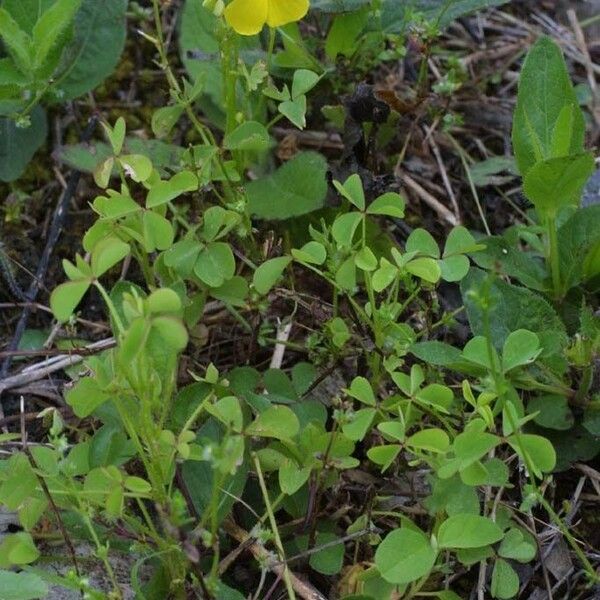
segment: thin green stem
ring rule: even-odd
[[[98,289],[104,300],[110,313],[114,320],[119,334],[122,334],[125,330],[124,326],[119,314],[110,297],[103,286],[97,280],[93,282],[95,286]]]
[[[562,287],[560,269],[560,264],[558,248],[558,238],[555,217],[548,217],[546,222],[548,241],[548,261],[552,276],[554,295],[558,300],[562,295]]]
[[[492,235],[478,193],[472,177],[470,167],[464,150],[451,134],[447,134],[449,139],[457,150],[461,159],[473,198],[475,202],[483,225],[486,233],[489,237]]]
[[[275,517],[266,486],[259,460],[254,452],[252,455],[260,486],[268,515],[271,528],[275,539],[275,543],[280,559],[284,566],[283,577],[289,598],[293,600],[297,599],[292,585],[288,567],[285,559],[285,555],[282,542],[279,533]]]

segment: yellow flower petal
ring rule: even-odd
[[[276,27],[300,20],[307,14],[309,7],[309,0],[268,0],[268,13],[266,21],[270,27]]]
[[[262,29],[267,19],[269,6],[269,0],[234,0],[225,8],[224,15],[229,25],[238,33],[242,35],[254,35],[259,33]]]

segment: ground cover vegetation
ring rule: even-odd
[[[11,525],[0,534],[0,597],[6,600],[71,597],[149,600],[275,598],[382,600],[421,598],[595,598],[599,594],[597,515],[600,475],[593,464],[600,449],[600,205],[593,149],[600,121],[595,47],[585,42],[597,19],[580,15],[540,3],[493,0],[201,0],[136,2],[124,0],[3,0],[0,4],[0,173],[3,193],[0,262],[4,290],[1,365],[0,504]]]

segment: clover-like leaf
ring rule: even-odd
[[[130,251],[130,246],[126,243],[114,237],[110,237],[99,242],[94,248],[92,252],[91,262],[92,272],[95,278],[98,278],[108,271],[126,257]]]
[[[245,432],[247,435],[272,438],[284,440],[291,439],[296,436],[299,430],[299,423],[298,419],[292,410],[285,406],[272,406],[258,415],[255,420],[247,427]]]
[[[182,171],[173,176],[169,181],[160,181],[152,186],[148,194],[146,202],[146,207],[151,208],[162,205],[175,199],[185,192],[189,192],[197,190],[198,186],[198,180],[195,174],[190,171]]]
[[[375,564],[381,575],[386,581],[398,585],[404,585],[417,580],[429,573],[434,566],[437,555],[428,538],[420,530],[406,527],[402,527],[389,533],[377,549],[375,556]]]
[[[261,264],[254,273],[253,280],[253,284],[255,288],[259,293],[264,295],[268,293],[279,279],[291,261],[291,257],[278,257],[269,260]]]
[[[91,279],[83,279],[66,282],[60,285],[54,289],[50,297],[50,305],[55,318],[60,322],[64,322],[68,321],[77,306],[91,285]]]
[[[503,531],[495,522],[488,518],[477,515],[469,514],[458,514],[450,517],[443,522],[438,531],[438,544],[440,548],[478,548],[492,544],[503,538]]]

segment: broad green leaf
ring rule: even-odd
[[[416,0],[408,4],[394,0],[384,0],[382,8],[382,23],[386,32],[403,34],[406,30],[408,17],[413,14],[409,10],[421,12],[426,21],[436,24],[443,28],[449,25],[453,20],[458,19],[479,10],[500,6],[504,4],[509,0],[453,0],[449,2],[445,0]],[[342,0],[317,0],[321,2],[334,5]],[[352,0],[344,0],[345,4]]]
[[[61,322],[65,322],[69,320],[77,306],[89,288],[91,284],[89,279],[65,282],[54,289],[50,297],[50,305],[53,313],[56,319]]]
[[[513,181],[517,172],[515,159],[511,156],[494,156],[476,163],[469,167],[469,171],[474,185],[480,187]]]
[[[93,205],[95,210],[104,218],[112,220],[118,219],[135,213],[141,211],[142,207],[127,194],[111,194],[109,197],[99,196],[95,199]]]
[[[19,532],[14,534],[9,534],[4,537],[0,546],[0,568],[7,568],[18,565],[25,565],[30,564],[36,560],[40,555],[30,534],[26,532]]]
[[[160,316],[152,319],[152,334],[158,336],[158,342],[177,352],[182,351],[187,345],[189,339],[187,331],[180,319],[172,316]]]
[[[388,582],[400,585],[415,581],[428,574],[434,566],[436,558],[436,553],[427,537],[418,529],[404,527],[390,532],[378,547],[375,556],[375,564],[381,575]]]
[[[195,239],[187,238],[176,243],[168,250],[164,254],[164,262],[166,266],[172,268],[182,276],[186,277],[190,275],[193,269],[202,247],[200,243]]]
[[[477,243],[471,233],[464,226],[457,226],[451,230],[446,240],[444,250],[443,257],[445,258],[452,255],[476,252],[485,248],[485,244]]]
[[[399,421],[389,421],[380,423],[377,427],[383,434],[394,439],[398,441],[403,442],[405,438],[405,427],[403,423]]]
[[[305,69],[299,69],[294,72],[291,94],[293,100],[305,94],[315,87],[321,77],[318,74],[312,71]]]
[[[89,463],[91,468],[112,467],[112,469],[125,463],[135,454],[135,447],[132,442],[128,439],[124,431],[117,425],[110,425],[106,424],[96,431],[90,442],[89,453]],[[117,474],[118,480],[120,481],[121,474]]]
[[[334,180],[334,185],[340,194],[361,211],[365,211],[365,198],[362,181],[358,174],[354,174],[349,176],[347,180],[343,183]]]
[[[216,597],[220,600],[246,600],[245,596],[238,591],[228,586],[219,580],[216,584],[215,589]]]
[[[370,4],[370,0],[312,0],[311,5],[311,10],[327,13],[345,13],[352,12]]]
[[[354,441],[358,441],[363,440],[365,436],[371,427],[372,423],[377,411],[373,408],[364,408],[353,413],[351,420],[343,424],[342,429],[345,436]]]
[[[448,414],[451,406],[454,399],[454,395],[452,391],[449,387],[439,384],[429,384],[415,394],[416,399],[422,403],[434,407],[435,409]]]
[[[230,428],[237,432],[241,431],[243,424],[243,416],[239,400],[234,396],[227,396],[220,399],[213,405],[208,405],[207,410],[227,428]]]
[[[130,364],[139,354],[142,349],[146,347],[148,341],[148,337],[150,333],[150,323],[140,316],[131,322],[128,328],[121,338],[119,349],[119,357],[123,365]]]
[[[502,529],[490,519],[485,517],[469,514],[459,514],[450,517],[443,522],[439,529],[437,539],[440,548],[478,548],[492,544],[502,539],[503,535]]]
[[[597,415],[594,420],[593,415],[599,411],[593,410],[584,415],[584,420],[582,425],[576,424],[568,430],[564,431],[557,431],[549,429],[544,431],[544,437],[550,440],[555,449],[556,455],[556,462],[555,471],[565,471],[569,469],[573,463],[589,461],[598,455],[600,450],[598,442],[599,423]],[[586,421],[589,417],[590,421]]]
[[[560,395],[548,394],[531,398],[527,405],[527,410],[528,414],[537,414],[533,421],[544,428],[559,430],[570,430],[574,423],[574,416],[566,397]]]
[[[16,86],[20,88],[27,87],[28,79],[17,67],[13,59],[8,57],[0,58],[0,86],[2,87],[7,86],[8,90],[12,86]],[[16,99],[17,107],[18,109],[18,102]]]
[[[445,453],[448,449],[450,445],[450,441],[446,432],[441,429],[435,428],[428,429],[425,429],[410,436],[406,439],[406,445],[411,448],[437,453]]]
[[[440,251],[437,243],[433,237],[428,231],[419,228],[414,230],[409,236],[406,243],[406,252],[408,253],[413,252],[433,258],[440,258]]]
[[[274,438],[284,440],[291,439],[296,436],[299,430],[299,423],[297,418],[291,409],[285,406],[273,406],[258,415],[254,421],[246,428],[245,435]]]
[[[493,458],[484,462],[480,461],[476,461],[471,463],[467,466],[460,468],[460,478],[462,482],[469,486],[474,486],[478,487],[487,485],[500,487],[506,485],[509,479],[509,475],[508,468],[503,461],[497,458]]]
[[[150,483],[144,479],[134,476],[127,476],[124,481],[125,488],[130,491],[137,494],[147,494],[152,491],[152,487]]]
[[[74,99],[97,87],[105,78],[112,74],[117,65],[124,47],[126,36],[126,18],[127,0],[83,0],[80,8],[75,17],[73,38],[65,55],[65,64],[61,66],[61,72],[55,83],[55,89],[59,92],[58,97],[63,101]]]
[[[600,205],[592,205],[577,210],[559,229],[557,235],[558,239],[561,275],[564,281],[565,289],[569,290],[590,276],[598,272],[598,261],[595,265],[590,264],[591,258],[597,255],[595,251],[600,243]]]
[[[344,320],[339,317],[337,317],[328,322],[327,327],[329,329],[334,345],[341,349],[352,336]]]
[[[265,295],[269,292],[279,279],[291,261],[291,257],[278,257],[269,260],[260,265],[255,272],[253,278],[253,284],[258,293]]]
[[[36,488],[39,483],[26,456],[20,452],[12,455],[5,464],[5,475],[9,475],[0,484],[0,502],[9,510],[16,511],[28,497],[33,495]]]
[[[218,21],[213,12],[194,0],[186,0],[181,11],[180,20],[180,32],[178,37],[181,60],[192,81],[201,86],[201,91],[196,100],[206,116],[221,129],[225,127],[225,117],[224,96],[220,48],[217,36],[218,26]],[[250,38],[239,44],[245,49],[251,44],[257,45],[254,39]]]
[[[6,49],[13,59],[17,67],[26,75],[32,75],[33,65],[33,60],[31,44],[32,44],[30,37],[20,28],[18,23],[13,18],[3,7],[0,7],[0,36]]]
[[[573,104],[563,106],[555,124],[552,137],[551,156],[556,157],[568,156],[570,154],[573,137],[575,130],[575,120],[579,107]]]
[[[27,34],[31,34],[36,23],[45,11],[53,4],[55,0],[2,0],[2,8],[4,8]]]
[[[478,496],[477,490],[464,484],[458,476],[454,475],[447,478],[434,480],[433,493],[425,502],[429,511],[436,513],[445,512],[450,516],[467,513],[470,514],[478,515],[480,511],[480,502]]]
[[[510,333],[519,329],[526,329],[538,334],[540,345],[544,350],[540,356],[541,362],[547,362],[558,369],[564,369],[562,361],[559,357],[567,341],[565,326],[552,306],[541,296],[525,288],[511,285],[476,268],[472,268],[467,276],[461,283],[461,292],[471,327],[475,335],[485,335],[484,316],[478,298],[482,298],[487,294],[486,302],[489,307],[489,321],[491,337],[496,350],[500,351],[506,339]],[[492,277],[492,281],[488,284],[488,277]]]
[[[498,558],[495,562],[491,582],[491,592],[493,597],[502,600],[508,600],[517,596],[519,590],[520,584],[518,575],[509,563],[502,559]]]
[[[372,277],[372,284],[375,291],[379,293],[388,287],[394,280],[398,274],[398,268],[383,257],[380,259],[380,267],[375,272]]]
[[[317,379],[318,377],[318,371],[316,366],[310,362],[299,362],[292,368],[291,377],[292,383],[295,391],[299,396],[309,391]]]
[[[152,186],[148,194],[146,202],[147,208],[152,208],[164,204],[173,200],[186,192],[191,192],[198,189],[198,180],[195,174],[189,171],[183,171],[173,176],[169,181],[161,181]]]
[[[345,546],[338,536],[332,533],[320,533],[317,534],[315,542],[315,549],[324,546],[328,546],[310,555],[309,565],[316,571],[324,575],[337,575],[341,570],[344,563]]]
[[[350,212],[341,215],[336,218],[331,229],[331,233],[335,241],[341,246],[347,248],[351,246],[358,227],[364,217],[360,212]]]
[[[439,261],[439,265],[441,270],[441,278],[448,282],[456,282],[462,280],[468,273],[470,266],[469,259],[463,255],[456,255],[454,256],[450,256]]]
[[[532,290],[543,291],[548,290],[548,273],[543,259],[533,251],[525,251],[521,244],[501,236],[490,236],[482,240],[485,248],[473,254],[472,258],[475,263],[482,268],[489,271],[496,271],[499,275],[503,275],[517,280]],[[559,244],[563,241],[559,234]]]
[[[110,395],[103,391],[94,379],[86,377],[79,380],[74,387],[67,391],[65,397],[67,402],[77,417],[84,418],[91,414],[100,406],[110,398]]]
[[[10,571],[0,570],[0,588],[2,591],[2,596],[3,600],[36,600],[45,597],[48,593],[48,588],[45,582],[37,575],[33,573],[21,572],[17,573]]]
[[[95,278],[99,278],[122,260],[130,253],[130,245],[114,237],[103,240],[96,245],[92,253],[91,262],[92,272]]]
[[[477,548],[459,549],[456,553],[458,560],[465,566],[469,567],[488,559],[494,556],[494,550],[489,546],[482,546],[484,547]]]
[[[256,121],[246,121],[224,137],[223,143],[223,147],[228,150],[249,151],[259,151],[266,150],[272,146],[272,141],[267,130],[264,125]]]
[[[152,162],[147,156],[139,154],[129,154],[120,156],[118,159],[126,173],[134,181],[139,183],[148,180],[152,173]]]
[[[18,511],[19,521],[20,525],[27,531],[32,531],[46,513],[50,502],[44,497],[37,497],[33,495],[27,498],[20,506]]]
[[[377,258],[371,249],[367,245],[358,251],[355,256],[355,263],[356,267],[364,271],[371,272],[377,269],[378,261],[377,263]]]
[[[147,306],[150,313],[175,313],[181,310],[181,300],[178,294],[174,290],[167,288],[161,288],[151,293],[149,297],[146,300]]]
[[[557,123],[570,126],[570,143],[567,154],[576,154],[583,151],[585,127],[582,113],[579,108],[575,92],[571,83],[561,51],[557,44],[548,37],[541,37],[528,53],[521,72],[517,104],[514,116],[512,136],[514,151],[521,176],[526,176],[536,162],[553,158],[553,141],[562,135],[555,130]],[[573,107],[573,115],[569,123],[565,122],[563,109],[569,106]],[[565,153],[561,147],[561,154]]]
[[[36,23],[33,29],[32,35],[34,55],[34,63],[33,67],[37,71],[42,69],[63,34],[71,24],[75,15],[81,4],[82,0],[56,0],[56,2],[44,12]]]
[[[166,106],[160,108],[155,111],[152,116],[151,126],[154,134],[157,138],[167,138],[181,117],[184,111],[184,106],[177,104],[176,105]]]
[[[427,341],[413,344],[409,350],[412,354],[424,362],[462,372],[477,371],[477,367],[474,367],[464,360],[461,351],[457,348],[443,342],[435,341]]]
[[[239,276],[234,276],[220,287],[211,289],[210,293],[212,297],[225,303],[234,306],[242,307],[245,306],[248,295],[249,288],[247,280],[243,277]]]
[[[403,197],[396,193],[392,192],[388,192],[377,198],[367,207],[366,214],[377,215],[384,215],[396,218],[403,218],[404,216],[406,202]]]
[[[459,434],[454,440],[452,447],[455,454],[461,463],[461,468],[464,468],[488,454],[488,452],[497,446],[501,441],[499,437],[490,433],[475,431],[466,431]]]
[[[115,163],[115,159],[113,156],[109,156],[108,158],[97,165],[93,173],[94,181],[99,188],[106,189],[108,186],[114,169]]]
[[[47,117],[45,111],[37,105],[31,113],[31,125],[26,128],[19,128],[12,119],[0,117],[0,181],[9,182],[19,178],[36,152],[44,142],[47,135]]]
[[[358,377],[354,378],[349,389],[346,390],[346,393],[353,398],[360,401],[360,402],[369,406],[376,406],[376,399],[371,385],[367,379],[361,376]]]
[[[242,498],[248,475],[249,465],[247,457],[242,453],[241,459],[233,474],[229,473],[221,477],[211,462],[203,461],[185,461],[182,466],[182,474],[188,488],[195,507],[199,514],[203,514],[213,505],[214,493],[218,499],[216,508],[217,512],[217,522],[220,523],[228,514],[238,498]],[[197,431],[197,440],[204,447],[208,443],[221,445],[225,437],[224,428],[212,417]],[[215,485],[219,486],[218,490],[213,489]]]
[[[534,333],[525,329],[521,329],[510,333],[504,344],[502,354],[502,368],[505,373],[517,367],[532,364],[542,351],[539,342],[539,337]]]
[[[126,131],[126,123],[124,117],[118,117],[113,128],[103,123],[103,126],[107,137],[111,145],[114,155],[117,156],[121,153],[125,139]]]
[[[515,451],[527,464],[532,463],[532,467],[536,475],[541,478],[543,473],[551,472],[556,467],[556,452],[551,442],[544,437],[534,434],[521,434],[517,435],[513,435],[507,439],[508,442]],[[530,460],[526,461],[525,456]]]
[[[511,528],[506,532],[498,550],[498,554],[502,557],[508,559],[516,560],[522,563],[526,563],[534,559],[537,553],[537,545],[535,540],[529,533],[517,528]]]
[[[437,283],[442,275],[442,271],[438,262],[438,261],[432,258],[424,257],[419,257],[408,262],[405,267],[406,271],[419,278],[430,283]]]
[[[595,168],[594,159],[590,153],[583,153],[540,161],[531,167],[524,177],[524,193],[535,206],[541,215],[554,218],[560,209],[569,206],[575,207],[579,205],[584,186]]]
[[[327,163],[322,155],[312,152],[302,152],[287,162],[274,173],[266,177],[250,183],[246,188],[250,212],[259,218],[277,220],[290,218],[311,212],[322,207],[327,193],[327,183],[326,179]]]
[[[298,261],[310,264],[322,265],[325,261],[327,257],[327,252],[324,246],[320,243],[315,241],[307,242],[300,250],[292,249],[291,254]]]
[[[348,57],[353,56],[358,48],[357,39],[367,24],[369,16],[369,12],[368,7],[350,13],[337,15],[334,19],[326,39],[325,50],[327,56],[333,63],[339,54]]]
[[[278,472],[279,484],[282,492],[287,495],[292,495],[298,491],[308,480],[311,471],[311,467],[300,467],[291,459],[285,459]]]
[[[371,447],[367,452],[368,458],[374,463],[381,466],[383,471],[385,471],[397,457],[402,447],[398,444],[392,444],[388,445],[384,445]]]
[[[145,139],[128,136],[124,143],[124,150],[128,153],[146,154],[151,160],[154,166],[159,172],[162,177],[169,176],[172,165],[180,164],[185,148],[154,139]],[[112,151],[109,145],[103,142],[93,142],[86,144],[67,145],[58,149],[56,153],[60,160],[73,167],[84,172],[94,172],[98,165],[112,155]],[[115,169],[113,175],[117,174]]]
[[[306,127],[306,123],[307,101],[306,96],[303,95],[293,100],[287,100],[279,104],[278,107],[279,112],[300,129],[304,129]]]
[[[218,287],[222,286],[224,282],[232,278],[235,273],[235,260],[231,248],[227,243],[221,242],[212,242],[200,252],[194,268],[194,272],[198,278],[210,287]]]

